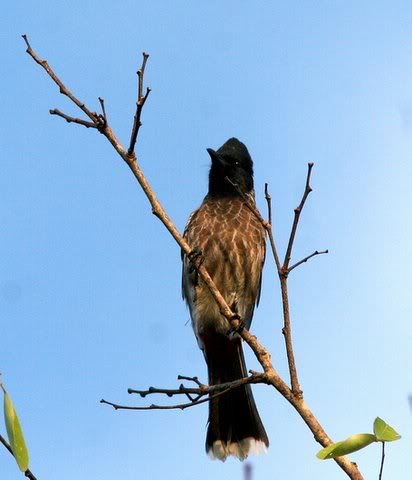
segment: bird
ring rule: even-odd
[[[201,261],[232,311],[240,316],[243,326],[249,330],[254,310],[260,299],[262,273],[266,250],[266,231],[253,209],[255,202],[252,159],[246,146],[236,138],[229,138],[218,150],[206,149],[211,159],[208,192],[199,208],[191,214],[186,225],[183,236],[195,254],[201,256]],[[229,321],[221,314],[219,307],[205,284],[199,276],[190,255],[182,254],[182,294],[188,305],[194,332],[208,368],[208,380],[210,386],[234,381],[247,376],[241,336],[230,329]],[[211,458],[225,461],[230,455],[244,461],[251,453],[258,454],[266,451],[270,443],[254,401],[251,386],[247,384],[210,399],[206,445],[206,451]]]

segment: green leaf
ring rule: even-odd
[[[20,424],[17,414],[12,401],[8,393],[4,389],[4,416],[9,442],[14,456],[20,470],[24,472],[28,469],[29,461],[29,456]]]
[[[394,429],[379,417],[377,417],[374,422],[374,433],[378,441],[386,441],[384,442],[394,441],[400,439],[401,437]]]
[[[372,443],[377,441],[375,435],[371,434],[364,433],[362,434],[356,434],[351,436],[345,440],[332,444],[325,448],[319,451],[316,456],[321,460],[334,458],[352,453],[365,447]]]

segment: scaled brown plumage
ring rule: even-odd
[[[250,326],[255,306],[259,300],[262,270],[265,257],[265,230],[255,215],[246,204],[245,195],[254,205],[253,176],[253,163],[245,145],[232,137],[217,152],[208,149],[212,162],[209,178],[209,191],[202,204],[189,218],[184,235],[191,247],[201,252],[204,265],[228,304],[242,319],[247,329]],[[215,301],[186,256],[183,256],[183,295],[189,306],[194,331],[207,363],[210,385],[228,382],[247,376],[240,337],[229,333],[229,322],[222,316]],[[250,453],[258,453],[268,446],[269,442],[255,405],[250,386],[246,385],[211,400],[209,408],[209,424],[206,442],[206,448],[211,457],[225,460],[230,454],[243,460]]]

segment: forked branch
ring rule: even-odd
[[[46,60],[40,58],[33,50],[28,40],[27,35],[22,35],[27,47],[26,52],[32,57],[35,62],[45,69],[45,70],[52,80],[56,83],[59,88],[60,93],[66,96],[79,108],[89,117],[96,126],[99,126],[102,122],[101,118],[95,113],[88,109],[85,104],[73,95],[71,91],[67,88],[51,68]]]
[[[310,185],[310,181],[312,169],[314,164],[312,163],[308,163],[308,169],[306,181],[305,188],[301,201],[297,208],[295,208],[294,213],[294,219],[290,235],[282,268],[284,272],[288,269],[290,260],[291,260],[292,250],[299,221],[301,213],[305,204],[307,198],[312,189]]]
[[[322,251],[317,251],[289,267],[289,263],[297,229],[301,212],[308,196],[311,191],[310,183],[310,179],[313,163],[309,163],[305,187],[303,195],[300,204],[295,210],[295,214],[286,252],[284,263],[281,265],[274,238],[272,219],[272,210],[271,197],[268,188],[268,183],[265,184],[265,196],[268,208],[268,221],[264,220],[256,206],[254,200],[244,193],[230,178],[226,177],[226,181],[234,187],[244,200],[246,205],[254,214],[266,230],[277,269],[281,287],[281,294],[283,310],[284,323],[282,331],[284,337],[290,377],[290,381],[293,394],[299,397],[303,398],[303,393],[299,385],[298,376],[294,355],[291,328],[288,291],[287,286],[287,278],[289,273],[298,266],[306,262],[311,258],[317,255],[328,253],[328,250]]]
[[[268,383],[265,374],[255,372],[251,372],[250,376],[227,383],[210,386],[200,383],[197,377],[190,377],[178,376],[178,379],[182,379],[194,382],[199,386],[197,388],[187,387],[181,384],[178,389],[169,389],[150,387],[146,390],[137,390],[129,388],[128,391],[129,394],[137,394],[144,398],[149,395],[159,394],[169,397],[184,395],[189,399],[189,402],[170,405],[164,405],[152,404],[148,406],[131,406],[121,405],[101,399],[101,403],[107,404],[116,409],[139,410],[167,410],[178,409],[182,410],[203,403],[207,402],[214,398],[223,395],[232,390],[246,384]]]
[[[143,84],[144,70],[147,59],[144,53],[142,66],[139,73],[138,96],[137,104],[129,148],[125,149],[112,130],[107,120],[102,102],[101,103],[103,114],[97,114],[86,107],[84,103],[76,98],[57,76],[45,60],[41,59],[32,49],[25,35],[23,37],[27,46],[27,52],[47,73],[59,87],[61,93],[69,97],[89,118],[99,131],[104,135],[131,170],[147,197],[152,207],[152,211],[161,221],[186,255],[191,255],[192,249],[182,236],[160,203],[138,164],[134,150],[141,123],[140,119],[143,107],[151,90],[147,90],[143,96]],[[193,256],[193,262],[200,276],[209,289],[220,309],[222,315],[227,319],[233,330],[237,331],[242,338],[251,348],[262,367],[265,382],[273,386],[296,410],[308,426],[317,441],[323,446],[329,445],[331,440],[304,401],[297,388],[292,377],[292,390],[279,375],[272,364],[269,352],[248,330],[239,328],[242,324],[242,319],[231,310],[208,273],[203,264],[201,256]],[[281,268],[288,269],[294,239],[301,210],[310,191],[309,183],[311,167],[310,165],[307,179],[305,193],[296,212],[284,264]],[[334,459],[352,480],[362,480],[363,478],[356,465],[351,463],[345,456]],[[290,328],[286,329],[285,336],[290,335]],[[283,274],[285,282],[287,277],[284,269]],[[114,408],[120,408],[120,405],[112,404]],[[280,263],[278,258],[276,262],[279,270]],[[225,394],[224,391],[215,394]],[[87,127],[91,125],[81,124]],[[73,121],[73,117],[68,117]]]

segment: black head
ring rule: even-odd
[[[253,162],[245,145],[236,138],[231,138],[216,151],[209,148],[207,150],[211,158],[212,163],[209,175],[209,195],[216,196],[234,196],[239,195],[238,189],[245,194],[253,191]],[[237,189],[233,184],[237,185]]]

